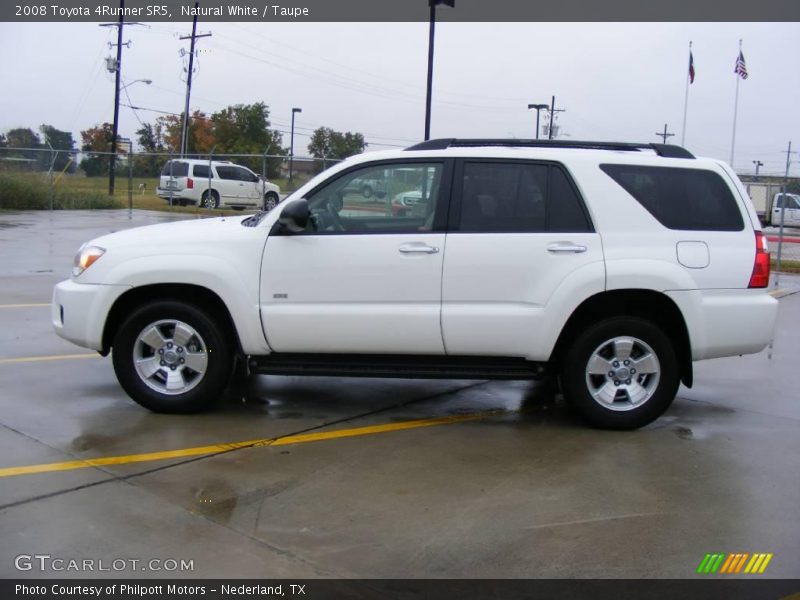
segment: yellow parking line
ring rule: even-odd
[[[42,464],[0,469],[0,478],[21,475],[71,470],[92,467],[126,464],[216,454],[249,447],[280,446],[383,433],[418,428],[456,423],[476,420],[499,414],[504,411],[488,411],[484,412],[424,419],[346,429],[300,434],[283,437],[262,439],[156,452]]]
[[[0,309],[9,308],[9,309],[18,308],[24,308],[45,307],[49,307],[52,305],[49,303],[33,303],[31,304],[0,304]]]
[[[0,358],[0,364],[24,363],[29,362],[51,361],[58,360],[83,359],[88,358],[99,358],[102,356],[97,353],[88,353],[84,354],[69,354],[44,356],[28,357],[6,358]]]

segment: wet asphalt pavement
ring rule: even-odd
[[[46,554],[67,559],[192,560],[194,570],[167,574],[192,577],[579,577],[690,578],[707,552],[766,552],[774,555],[763,577],[800,578],[800,468],[800,388],[797,381],[800,329],[800,277],[782,275],[779,322],[773,347],[757,355],[695,363],[695,387],[683,388],[668,414],[639,432],[592,431],[571,416],[546,383],[266,377],[254,377],[213,412],[196,416],[155,415],[130,401],[116,382],[110,362],[58,338],[50,329],[48,304],[54,283],[67,277],[77,246],[92,237],[113,230],[175,218],[163,213],[97,211],[0,214],[0,469],[50,464],[42,473],[0,475],[0,577],[87,576],[163,577],[165,572],[129,567],[113,573],[18,571],[13,564],[19,554]],[[151,453],[292,436],[295,442],[154,458]],[[62,471],[53,464],[106,457],[125,457],[120,462]],[[404,428],[405,422],[418,420],[427,425]]]

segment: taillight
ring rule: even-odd
[[[767,238],[762,231],[755,231],[756,251],[754,265],[748,288],[763,288],[767,287],[769,283],[770,267],[770,257]]]
[[[187,189],[193,189],[194,184],[193,183],[193,179],[191,178],[187,178],[187,186],[186,184]]]

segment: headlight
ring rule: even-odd
[[[72,273],[73,277],[77,277],[93,264],[105,253],[106,249],[96,246],[83,246],[78,252],[75,257]]]

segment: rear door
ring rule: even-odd
[[[593,264],[599,292],[604,284],[603,257],[600,237],[594,230],[578,192],[565,169],[555,163],[502,160],[462,160],[457,163],[454,180],[453,203],[450,213],[442,286],[442,328],[447,353],[453,355],[484,355],[536,357],[530,355],[542,330],[550,298],[565,279],[585,266]]]

